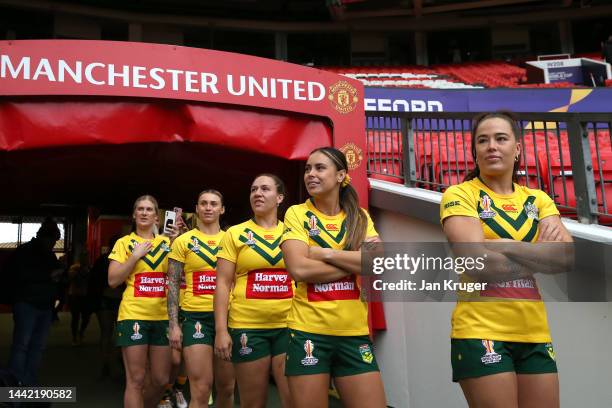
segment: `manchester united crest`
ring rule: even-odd
[[[351,113],[355,108],[358,101],[357,89],[346,81],[340,81],[329,87],[329,95],[328,97],[333,108],[343,114]]]
[[[353,143],[347,143],[338,150],[343,152],[346,158],[349,170],[353,170],[359,167],[363,159],[363,154],[362,149]]]

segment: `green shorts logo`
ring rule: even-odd
[[[548,353],[552,360],[556,360],[556,355],[554,351],[552,343],[547,343],[545,346],[546,349]]]
[[[242,333],[240,337],[241,347],[238,353],[242,356],[252,353],[253,349],[247,346],[248,339],[248,335],[247,337],[246,333]]]
[[[367,363],[371,364],[374,358],[373,354],[372,354],[370,346],[368,344],[364,344],[360,346],[359,347],[359,351],[361,355],[362,360]]]
[[[306,340],[304,344],[304,349],[306,354],[305,358],[301,360],[302,365],[307,366],[312,366],[317,364],[319,360],[317,358],[313,356],[314,347],[314,343],[310,340]]]
[[[194,326],[195,332],[192,337],[195,339],[200,339],[205,337],[201,330],[202,330],[202,324],[198,321],[197,321]]]
[[[485,355],[481,357],[482,363],[487,364],[491,364],[500,362],[502,357],[501,355],[495,352],[494,347],[494,341],[490,340],[482,340],[482,343],[486,351]]]
[[[137,322],[135,322],[133,326],[133,333],[130,338],[134,341],[136,341],[142,339],[143,336],[139,333],[140,327],[139,323]]]

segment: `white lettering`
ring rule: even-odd
[[[123,65],[121,73],[115,72],[115,68],[114,64],[108,64],[108,85],[113,86],[115,85],[115,77],[119,77],[123,79],[123,87],[129,87],[129,66]]]
[[[59,69],[58,76],[58,82],[65,82],[65,76],[66,72],[68,73],[74,82],[78,83],[82,83],[82,61],[76,61],[75,66],[75,70],[72,70],[70,66],[63,60],[59,60],[58,71]]]
[[[297,100],[306,100],[306,96],[301,96],[302,93],[305,92],[305,88],[302,85],[306,84],[304,83],[306,82],[298,80],[294,81],[294,99]]]
[[[52,82],[56,82],[55,76],[49,62],[47,58],[42,58],[39,63],[37,68],[33,76],[32,80],[37,80],[40,75],[44,75],[47,76],[48,80]]]
[[[178,76],[183,73],[185,72],[181,70],[169,69],[166,71],[169,72],[171,74],[172,82],[172,88],[174,91],[178,91]]]
[[[146,75],[140,74],[147,69],[144,67],[138,66],[134,66],[132,69],[132,81],[133,85],[132,86],[136,88],[147,88],[147,85],[140,82],[140,80],[146,79]]]
[[[193,71],[185,71],[186,91],[189,92],[198,92],[198,89],[194,88],[193,85],[197,85],[197,79],[195,78],[198,73]]]
[[[311,101],[319,101],[324,99],[325,95],[325,87],[321,84],[317,82],[308,82],[308,99]],[[315,88],[317,88],[319,92],[319,93],[316,97],[315,95]]]
[[[30,79],[30,57],[23,57],[20,62],[16,70],[14,67],[8,55],[2,55],[0,58],[0,74],[2,78],[6,78],[6,73],[7,67],[10,72],[12,78],[15,80],[23,69],[23,79]]]
[[[234,90],[233,83],[233,75],[227,75],[228,89],[231,95],[240,96],[244,94],[246,90],[246,82],[245,77],[241,75],[240,78],[240,90],[238,91]]]
[[[268,97],[268,85],[267,78],[262,78],[262,82],[260,85],[254,77],[250,76],[249,79],[249,96],[254,96],[255,94],[255,90],[256,88],[258,92],[261,96],[265,97]]]
[[[89,83],[93,84],[94,85],[106,85],[105,81],[98,81],[94,79],[92,73],[93,69],[97,67],[104,68],[106,64],[100,63],[91,63],[86,66],[85,71],[85,77]]]
[[[159,74],[164,72],[164,70],[160,68],[154,68],[150,70],[150,75],[153,80],[158,84],[148,86],[152,89],[159,90],[164,88],[165,86],[165,81]]]
[[[216,85],[218,79],[216,75],[215,74],[205,73],[201,73],[201,89],[202,93],[207,93],[210,86],[211,90],[211,92],[214,94],[220,93],[219,92]]]

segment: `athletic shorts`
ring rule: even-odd
[[[333,377],[339,377],[360,374],[379,370],[373,351],[373,346],[368,336],[337,336],[316,334],[290,329],[290,338],[285,367],[285,375],[292,376],[328,373]]]
[[[514,372],[518,374],[533,374],[556,373],[557,369],[554,350],[552,343],[525,343],[472,339],[451,339],[451,359],[454,382],[469,378],[473,378],[505,372]]]
[[[123,320],[117,322],[116,331],[116,345],[122,347],[137,345],[144,345],[165,346],[169,346],[168,331],[168,320],[153,321],[149,320]]]
[[[215,331],[214,312],[194,312],[181,310],[179,319],[181,322],[183,338],[183,347],[188,347],[197,344],[204,344],[213,347],[215,339]]]
[[[254,361],[267,356],[276,356],[287,352],[288,338],[288,333],[287,328],[267,329],[251,329],[229,328],[229,333],[232,339],[232,363],[238,363]]]

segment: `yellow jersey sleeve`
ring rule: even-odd
[[[187,248],[187,243],[188,235],[191,231],[187,233],[183,234],[175,239],[171,247],[171,251],[169,255],[169,259],[175,260],[184,264],[186,262]]]
[[[297,240],[309,244],[309,239],[308,232],[301,223],[300,218],[297,211],[300,206],[293,206],[288,209],[285,215],[284,222],[285,227],[282,239],[281,240],[281,244],[288,240]]]
[[[450,186],[443,195],[440,206],[440,219],[442,223],[445,219],[451,216],[467,216],[479,219],[477,208],[478,201],[474,199],[466,182],[461,184]]]
[[[233,235],[233,231],[231,227],[224,235],[219,245],[219,250],[217,254],[217,258],[222,258],[227,260],[235,264],[237,261],[238,253],[236,245],[234,241]]]
[[[540,220],[549,216],[556,215],[561,215],[555,204],[553,200],[544,192],[540,190],[532,190],[532,192],[536,197],[536,205],[538,209],[539,213],[539,218]]]
[[[129,236],[126,237],[123,237],[117,240],[111,252],[108,257],[111,261],[112,260],[116,261],[120,263],[125,263],[130,256],[130,252],[127,247]]]

